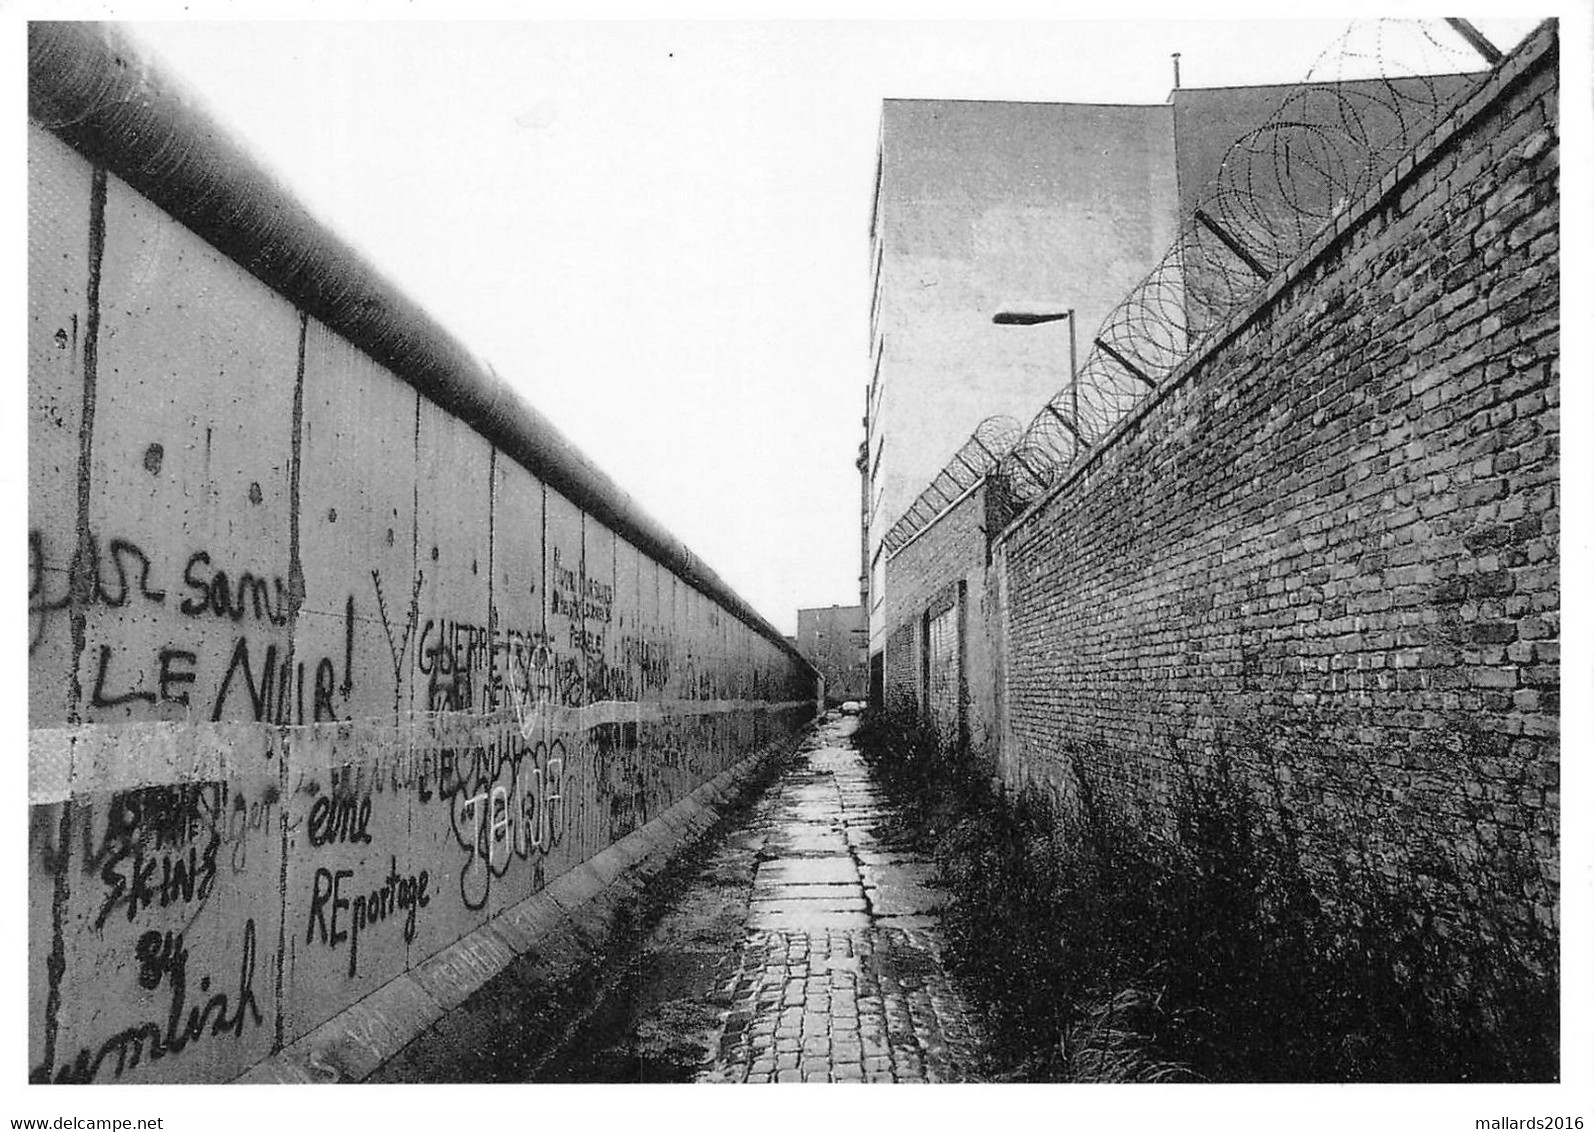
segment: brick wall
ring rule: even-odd
[[[907,635],[906,629],[920,627],[924,616],[944,610],[951,600],[962,600],[961,635],[963,715],[963,737],[975,750],[995,748],[998,686],[993,594],[988,567],[989,533],[1000,529],[1003,503],[992,480],[982,481],[887,562],[881,617],[891,636],[887,647],[887,701],[891,702],[894,689],[917,688],[923,675],[899,654],[920,637]],[[964,585],[958,599],[959,581]]]
[[[1256,764],[1290,801],[1330,821],[1375,814],[1391,861],[1412,829],[1471,830],[1531,864],[1524,894],[1543,919],[1553,917],[1558,829],[1558,176],[1556,40],[1542,28],[1442,125],[1431,144],[1343,217],[1217,346],[1186,364],[1076,475],[1009,528],[995,549],[1005,591],[1007,758],[1028,778],[1065,786],[1068,753],[1132,809],[1154,815],[1188,762],[1208,759],[1216,743],[1258,727],[1271,766]]]

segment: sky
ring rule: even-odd
[[[1340,19],[1257,22],[674,21],[132,22],[134,33],[315,213],[483,359],[784,633],[794,632],[797,608],[858,602],[858,452],[868,371],[868,228],[881,99],[897,97],[1156,103],[1167,97],[1177,50],[1186,87],[1298,81],[1347,24]],[[1478,21],[1503,48],[1515,42],[1535,20]]]

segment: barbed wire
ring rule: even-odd
[[[1008,416],[993,416],[982,420],[937,476],[893,526],[883,540],[888,553],[893,553],[983,477],[996,470],[1004,454],[1011,451],[1020,434],[1021,425],[1015,418]]]
[[[1321,54],[1302,82],[1290,90],[1266,122],[1242,135],[1229,147],[1215,176],[1188,211],[1181,207],[1177,237],[1163,257],[1103,321],[1075,378],[1048,401],[1006,449],[987,445],[1010,501],[1020,507],[1041,495],[1214,333],[1257,297],[1271,278],[1299,256],[1323,228],[1372,188],[1395,163],[1435,129],[1446,109],[1482,79],[1478,53],[1458,25],[1441,21],[1357,20]],[[948,472],[965,453],[962,449],[886,535],[885,548],[892,553],[944,510]]]

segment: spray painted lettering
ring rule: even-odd
[[[84,1047],[69,1062],[56,1066],[47,1062],[33,1068],[29,1079],[35,1083],[86,1083],[94,1081],[108,1062],[112,1064],[112,1077],[119,1078],[146,1061],[152,1062],[181,1054],[189,1044],[206,1036],[242,1038],[251,1022],[256,1029],[263,1024],[263,1016],[253,987],[258,955],[255,919],[245,921],[236,988],[230,997],[226,990],[215,993],[201,1006],[187,1007],[188,955],[179,937],[169,946],[151,943],[147,934],[141,940],[139,984],[147,990],[158,989],[163,978],[168,985],[170,997],[164,1029],[158,1020],[132,1025],[104,1040],[97,1048]],[[201,994],[209,993],[212,980],[208,975],[198,982]]]
[[[235,637],[219,670],[220,654],[211,654],[209,686],[221,674],[210,701],[209,719],[219,722],[244,692],[254,721],[280,724],[337,721],[336,695],[347,701],[352,692],[354,601],[351,594],[344,607],[345,637],[341,681],[333,657],[300,661],[274,643],[265,645],[264,657],[255,657],[260,645],[247,636]],[[45,640],[50,615],[72,608],[128,606],[134,599],[165,606],[167,593],[153,584],[151,558],[127,538],[112,538],[102,554],[99,540],[91,534],[80,540],[67,567],[50,567],[42,532],[29,533],[29,575],[30,655]],[[135,703],[192,708],[204,674],[200,650],[172,642],[155,648],[153,657],[129,657],[109,643],[88,643],[85,650],[92,670],[88,707],[111,710]],[[213,616],[234,622],[252,621],[276,628],[290,623],[297,599],[292,587],[279,576],[268,577],[245,569],[233,581],[224,569],[211,567],[211,553],[200,549],[188,557],[182,580],[191,593],[177,604],[177,611],[190,618]],[[66,574],[67,584],[60,593],[50,593],[49,577]]]
[[[553,546],[548,592],[550,616],[560,616],[582,621],[610,622],[613,617],[613,602],[614,594],[612,585],[586,576],[584,561],[576,571],[562,564],[560,550]]]
[[[492,743],[444,752],[444,774],[438,794],[449,803],[453,833],[466,858],[460,870],[460,896],[466,907],[475,910],[487,905],[494,879],[504,877],[514,861],[546,853],[559,843],[565,826],[564,785],[566,758],[561,740],[530,742],[515,730],[502,731]]]
[[[42,531],[35,529],[29,531],[29,580],[30,656],[43,640],[48,615],[74,606],[85,607],[96,604],[116,609],[128,605],[133,595],[133,578],[136,572],[137,593],[143,600],[158,604],[165,601],[165,591],[152,588],[150,584],[151,563],[146,553],[132,541],[122,538],[111,538],[103,556],[98,538],[92,533],[84,534],[65,569],[48,566]],[[48,575],[66,575],[66,584],[56,596],[49,595]],[[107,577],[108,569],[114,576],[114,582]]]
[[[210,570],[210,554],[201,550],[191,555],[184,569],[184,583],[199,595],[182,600],[180,605],[181,613],[197,617],[209,613],[236,621],[242,621],[247,610],[251,609],[256,620],[266,620],[275,625],[286,625],[289,619],[289,590],[282,577],[264,578],[246,570],[238,576],[235,592],[225,570]],[[272,603],[274,593],[276,601],[275,608]]]
[[[307,835],[311,845],[317,847],[335,843],[369,844],[372,840],[368,828],[372,810],[371,798],[367,796],[356,801],[353,797],[335,798],[329,794],[321,794],[312,805],[309,814]]]
[[[391,857],[388,874],[383,882],[369,891],[355,890],[353,870],[318,868],[314,877],[305,943],[319,942],[334,949],[349,943],[347,977],[355,977],[358,969],[360,935],[363,931],[392,917],[403,915],[402,936],[406,944],[414,941],[418,910],[430,904],[428,870],[406,876],[399,873],[395,857]],[[340,918],[346,911],[347,915],[340,928]],[[345,881],[351,894],[345,896]]]
[[[403,625],[398,627],[390,617],[382,585],[380,571],[373,569],[371,574],[377,600],[379,613],[389,648],[392,666],[394,693],[394,717],[398,718],[402,710],[404,657],[408,652],[411,638],[415,629],[419,612],[419,597],[424,578],[424,572],[418,570],[413,580],[411,597]]]
[[[128,922],[132,922],[140,911],[155,905],[165,908],[179,902],[190,904],[207,900],[214,887],[217,871],[216,858],[222,840],[213,833],[202,850],[191,845],[186,852],[146,854],[141,846],[135,845],[131,851],[117,850],[101,870],[101,879],[108,889],[93,926],[100,929],[118,905],[125,903]]]

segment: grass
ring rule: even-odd
[[[1459,797],[1456,821],[1424,825],[1376,800],[1307,816],[1283,802],[1276,745],[1257,738],[1181,765],[1160,822],[1128,816],[1077,757],[1068,758],[1067,804],[1035,789],[1003,795],[975,759],[950,750],[923,721],[903,714],[871,713],[857,732],[858,744],[903,812],[903,828],[921,834],[933,849],[953,899],[944,919],[952,963],[983,1004],[991,1022],[993,1071],[1015,1079],[1094,1081],[1543,1081],[1557,1079],[1558,945],[1554,929],[1523,907],[1522,893],[1545,887],[1523,845],[1492,830],[1484,804]],[[1487,740],[1473,735],[1458,759],[1499,759]],[[1369,793],[1342,788],[1341,801]]]

